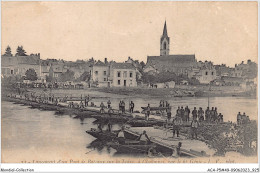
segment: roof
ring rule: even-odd
[[[133,64],[129,63],[113,63],[112,66],[112,68],[117,69],[135,69],[135,66]]]
[[[95,63],[94,66],[108,66],[103,62],[99,61]]]
[[[1,56],[2,67],[3,66],[10,66],[22,64],[33,65],[39,65],[40,63],[40,57],[38,56],[11,56],[13,57],[5,56]]]
[[[195,56],[194,54],[190,55],[184,55],[178,54],[180,55],[170,55],[154,56],[148,56],[147,59],[147,63],[149,63],[149,61],[166,61],[170,63],[180,63],[195,62]]]

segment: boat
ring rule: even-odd
[[[113,141],[106,144],[117,151],[119,153],[130,153],[147,154],[149,150],[150,150],[156,147],[156,145],[152,144],[144,144],[146,145],[140,144],[140,142],[139,141],[129,140],[125,140],[125,144],[121,144],[117,141]]]
[[[163,111],[169,108],[167,107],[150,107],[150,111]],[[141,107],[144,111],[147,110],[147,107]]]
[[[119,131],[120,130],[116,131],[111,131],[113,132],[105,131],[100,131],[94,128],[91,128],[91,130],[85,132],[96,138],[103,141],[110,141],[115,138],[116,138],[116,136]]]

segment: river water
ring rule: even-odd
[[[86,131],[97,126],[91,123],[96,120],[92,118],[84,119],[85,120],[74,119],[69,115],[56,115],[54,111],[45,111],[37,109],[32,109],[27,106],[2,101],[1,129],[2,133],[2,162],[31,162],[42,161],[55,162],[55,163],[64,161],[68,162],[82,162],[82,160],[86,162],[97,157],[102,158],[107,158],[114,155],[115,151],[102,146],[95,149],[87,147],[96,139],[85,132]],[[224,115],[224,121],[235,121],[237,112],[245,112],[249,115],[251,119],[257,120],[257,100],[249,98],[227,97],[218,97],[214,98],[210,98],[210,106],[218,107],[218,111]],[[206,108],[208,102],[208,98],[175,98],[168,100],[172,107],[174,113],[177,106],[184,106],[188,105],[191,109],[193,106]],[[159,101],[158,99],[122,98],[112,98],[112,107],[117,108],[117,104],[120,99],[124,99],[127,104],[132,99],[135,103],[135,107],[137,110],[141,110],[141,106],[146,106],[148,102],[152,106],[157,106]],[[95,104],[100,104],[100,100],[95,100]],[[119,127],[115,125],[113,129],[118,129]],[[69,158],[73,159],[71,161],[67,159]]]

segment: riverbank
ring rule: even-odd
[[[146,96],[153,97],[251,97],[255,98],[256,96],[256,90],[244,90],[240,88],[242,87],[232,86],[210,86],[212,87],[202,85],[194,86],[175,85],[177,86],[174,88],[120,88],[91,88],[90,90],[113,94],[123,95],[137,97],[148,97]]]

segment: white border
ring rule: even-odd
[[[20,164],[12,164],[6,163],[2,164],[0,161],[0,169],[11,169],[7,172],[31,172],[29,171],[24,171],[28,169],[33,169],[33,172],[109,172],[113,173],[120,172],[151,172],[149,173],[156,172],[207,172],[209,168],[215,169],[222,168],[220,169],[243,168],[247,168],[251,169],[255,168],[259,168],[259,162],[260,158],[258,153],[258,164]],[[258,56],[258,81],[260,80],[259,71],[260,71],[259,60],[259,53]],[[3,1],[36,1],[34,0],[0,0]],[[259,31],[258,34],[258,52],[260,51],[259,46],[260,41],[259,40]],[[259,22],[260,16],[258,11],[258,28],[259,28]],[[259,121],[260,110],[258,106],[258,119]],[[71,1],[69,0],[55,0],[58,1]],[[79,1],[92,1],[90,0],[76,0]],[[258,4],[258,10],[260,6],[259,4],[259,0],[257,0]],[[260,141],[258,137],[258,150]],[[258,127],[258,135],[259,137],[260,131]],[[163,1],[161,0],[149,0],[152,1]],[[41,0],[44,1],[53,1],[51,0]],[[238,1],[247,1],[245,0],[235,0]],[[258,100],[258,105],[260,105],[259,98]],[[101,0],[104,1],[112,1],[110,0]],[[122,0],[113,0],[116,1],[124,1]],[[185,1],[193,1],[191,0],[182,0]],[[205,0],[196,0],[199,1],[207,1]],[[258,86],[258,90],[259,92],[259,84]],[[258,99],[260,94],[258,93]],[[140,0],[134,0],[137,1],[142,1]],[[150,1],[148,0],[142,0],[145,1]],[[222,1],[220,0],[214,0],[217,1]],[[1,84],[0,87],[1,90]],[[1,120],[0,123],[1,126]]]

